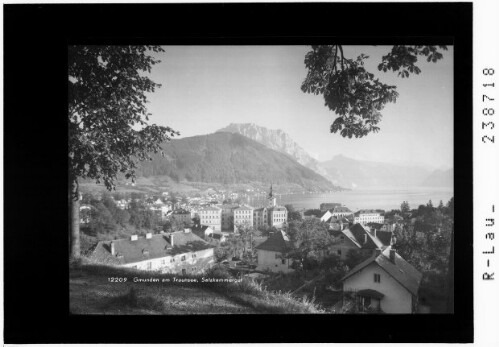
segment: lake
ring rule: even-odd
[[[385,210],[398,209],[403,201],[408,201],[411,208],[416,208],[422,204],[426,204],[431,199],[434,206],[437,207],[441,199],[445,206],[453,195],[453,188],[416,187],[414,188],[388,188],[362,189],[330,193],[308,194],[295,194],[277,195],[277,203],[280,205],[291,204],[298,209],[318,209],[321,203],[340,203],[346,206],[354,212],[360,209],[383,209]],[[263,201],[254,200],[249,202],[254,206],[259,206],[263,205]]]

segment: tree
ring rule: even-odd
[[[335,239],[329,234],[328,228],[327,224],[316,219],[311,219],[300,222],[295,221],[290,222],[286,230],[291,242],[295,246],[291,251],[290,249],[288,256],[304,265],[305,268],[307,264],[317,264],[322,261],[330,246],[336,243]]]
[[[288,220],[295,220],[299,221],[302,220],[302,216],[300,212],[296,211],[293,205],[289,204],[285,205],[285,206],[288,212]]]
[[[99,183],[103,182],[108,190],[114,189],[118,173],[134,180],[138,161],[150,159],[150,152],[158,153],[161,144],[179,133],[168,127],[148,124],[147,101],[146,93],[154,92],[160,85],[148,78],[145,73],[150,73],[152,66],[161,62],[149,54],[163,52],[160,46],[69,46],[68,51],[68,76],[69,166],[69,182],[71,213],[71,228],[70,239],[71,255],[75,257],[80,255],[79,234],[79,196],[78,179],[92,179]]]
[[[406,213],[410,212],[410,207],[408,202],[407,201],[403,201],[401,205],[401,213]]]
[[[381,129],[376,125],[380,122],[382,116],[381,112],[387,103],[396,101],[398,94],[396,87],[385,84],[364,68],[364,62],[369,56],[362,54],[355,59],[349,59],[344,56],[342,45],[314,45],[305,57],[305,64],[308,70],[307,77],[303,82],[301,88],[303,92],[323,95],[326,106],[337,115],[330,128],[331,133],[339,133],[344,137],[362,137],[372,132],[376,132]],[[419,56],[425,57],[428,62],[436,62],[444,57],[438,50],[447,50],[447,46],[413,46],[395,45],[388,54],[382,57],[382,61],[378,66],[379,71],[398,71],[398,76],[404,78],[413,73],[418,74],[422,71],[416,64]]]

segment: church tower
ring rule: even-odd
[[[268,198],[268,206],[271,207],[275,207],[276,205],[276,197],[273,195],[272,184],[271,184],[269,193]]]

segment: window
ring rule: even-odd
[[[196,258],[198,256],[196,254],[192,254],[192,258]]]
[[[380,274],[374,274],[374,282],[376,283],[380,283]]]
[[[152,269],[152,262],[148,262],[147,265],[147,269],[150,270]]]
[[[194,266],[192,269],[192,272],[196,272],[197,270],[196,266],[195,268]]]
[[[162,259],[161,262],[162,265],[165,265],[166,261],[165,259]]]
[[[171,258],[170,260],[170,264],[171,263],[175,262],[175,258]]]
[[[286,259],[282,259],[281,261],[283,265],[286,263]]]
[[[185,255],[181,257],[181,261],[185,261],[186,260],[186,256]]]
[[[340,257],[342,253],[342,251],[341,250],[337,250],[337,253]]]

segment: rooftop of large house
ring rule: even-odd
[[[287,235],[284,231],[277,231],[268,237],[268,239],[255,247],[258,250],[262,250],[278,252],[286,252],[292,248],[292,244]]]
[[[359,216],[361,214],[375,214],[373,213],[384,214],[385,212],[386,211],[379,209],[364,209],[357,211],[355,214],[355,216]]]
[[[268,208],[269,211],[287,211],[286,207],[282,206],[276,206]]]
[[[332,213],[349,213],[353,212],[347,207],[343,206],[339,206],[335,207],[332,211]]]
[[[393,250],[389,247],[379,254],[375,254],[366,260],[357,265],[340,280],[343,281],[360,271],[369,265],[375,263],[387,272],[392,277],[412,294],[417,295],[419,286],[422,278],[422,274]],[[393,251],[393,262],[390,258],[390,252]]]
[[[221,211],[221,208],[216,206],[205,206],[201,208],[200,207],[199,211]]]
[[[361,224],[357,223],[350,227],[343,230],[337,230],[332,232],[335,237],[342,234],[351,240],[358,248],[363,249],[384,249],[390,243],[386,244],[377,237],[372,234],[365,228]]]
[[[176,214],[189,214],[190,216],[191,212],[184,209],[177,209],[175,210],[171,213]]]
[[[237,211],[241,211],[246,210],[244,211],[250,210],[254,210],[254,208],[250,206],[246,205],[243,205],[235,209]]]
[[[101,241],[97,244],[90,257],[92,259],[98,262],[113,265],[122,265],[159,258],[208,249],[213,247],[201,238],[191,232],[180,231],[167,234],[156,234],[151,236],[151,238],[139,237],[135,240],[129,238],[110,241]],[[115,255],[111,254],[111,243],[114,243]],[[170,242],[173,238],[173,246]]]

